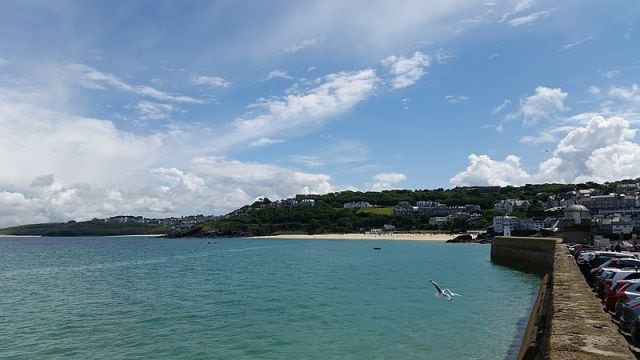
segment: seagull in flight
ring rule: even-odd
[[[442,288],[434,281],[430,279],[429,278],[429,282],[433,285],[437,292],[435,294],[436,297],[443,298],[447,299],[449,301],[453,301],[453,297],[456,296],[462,296],[459,294],[455,293],[450,290],[446,288]]]

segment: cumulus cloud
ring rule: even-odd
[[[640,86],[637,84],[633,84],[627,87],[621,86],[614,86],[609,89],[608,97],[631,102],[640,103]]]
[[[558,112],[569,110],[565,105],[565,101],[568,95],[559,88],[550,88],[542,86],[538,86],[533,95],[525,97],[520,101],[520,109],[519,111],[526,125],[534,124],[541,119],[547,118]]]
[[[132,85],[125,82],[114,75],[98,71],[92,67],[84,64],[70,64],[67,69],[77,82],[82,86],[89,89],[102,90],[107,86],[122,91],[163,101],[169,101],[179,103],[202,104],[206,103],[206,101],[193,98],[189,96],[171,94],[155,88],[145,85]]]
[[[189,81],[194,85],[203,85],[211,87],[221,87],[225,88],[231,86],[232,83],[219,76],[205,76],[199,75],[201,76],[192,76]]]
[[[397,188],[398,185],[406,180],[407,176],[401,173],[391,172],[389,173],[381,173],[377,174],[372,177],[373,184],[371,186],[371,191],[379,191],[392,189]]]
[[[3,130],[2,139],[0,143],[0,178],[16,183],[28,183],[36,177],[45,174],[54,174],[66,182],[83,182],[100,183],[117,181],[148,165],[150,159],[157,159],[157,155],[165,143],[168,137],[158,134],[140,136],[118,129],[112,121],[74,116],[50,110],[45,105],[50,101],[39,93],[22,92],[0,88],[0,126]]]
[[[30,187],[3,190],[8,186],[0,181],[0,227],[31,223],[56,221],[83,220],[126,214],[133,214],[151,217],[161,217],[200,214],[218,214],[228,212],[250,202],[257,197],[265,196],[274,199],[284,198],[302,193],[306,194],[315,193],[323,194],[334,190],[328,175],[317,173],[309,173],[274,165],[239,161],[218,157],[203,157],[192,160],[188,170],[171,167],[153,168],[149,173],[157,182],[138,187],[109,184],[95,186],[84,183],[63,184],[55,181],[53,175],[43,175],[36,178]]]
[[[206,189],[206,187],[204,179],[194,174],[186,174],[182,171],[176,168],[172,167],[173,168],[159,168],[152,170],[152,174],[160,177],[170,181],[174,186],[183,187],[188,191],[193,192],[204,190]]]
[[[279,98],[261,99],[250,107],[257,110],[260,114],[234,120],[232,124],[235,132],[225,139],[220,140],[224,145],[233,144],[248,139],[266,137],[270,135],[283,133],[295,129],[305,131],[320,124],[329,118],[343,113],[353,108],[372,94],[378,81],[378,77],[373,69],[366,69],[361,71],[333,73],[324,77],[319,85],[309,90],[290,94]]]
[[[308,173],[275,165],[250,162],[244,162],[218,157],[201,157],[193,160],[194,171],[204,177],[208,182],[217,186],[229,187],[242,190],[243,193],[247,193],[251,199],[260,196],[266,196],[270,198],[281,198],[299,194],[317,193],[323,194],[334,190],[330,182],[330,176],[319,173]]]
[[[545,18],[549,16],[550,15],[549,11],[539,11],[541,12],[537,12],[524,16],[515,18],[509,21],[509,25],[513,26],[513,27],[525,25],[533,22],[539,19]]]
[[[572,128],[557,145],[551,157],[539,164],[537,173],[531,175],[523,170],[518,157],[510,155],[504,161],[494,160],[486,155],[469,155],[469,166],[450,180],[453,185],[521,185],[528,182],[557,182],[570,183],[590,181],[601,182],[640,177],[640,144],[633,142],[636,132],[624,118],[618,117],[606,118],[602,116],[593,116],[586,124]]]
[[[511,155],[507,156],[504,160],[494,160],[486,155],[480,155],[472,154],[468,156],[469,164],[467,169],[459,173],[450,179],[450,183],[455,186],[481,185],[498,186],[503,186],[516,184],[520,185],[529,181],[531,177],[526,171],[522,169],[519,156]]]
[[[568,133],[559,143],[554,152],[554,156],[539,165],[539,177],[551,181],[572,182],[578,179],[591,179],[600,178],[611,169],[610,165],[598,170],[590,166],[593,162],[592,156],[597,153],[600,160],[603,155],[612,155],[611,149],[624,144],[628,149],[630,144],[629,140],[635,136],[636,131],[630,128],[629,122],[622,118],[616,117],[606,119],[601,116],[595,116],[585,126],[576,128]]]
[[[416,51],[411,58],[407,58],[393,55],[388,57],[382,61],[383,65],[388,68],[390,74],[393,75],[393,79],[389,82],[392,89],[398,89],[410,86],[417,82],[425,73],[424,69],[430,65],[430,58],[421,52]]]

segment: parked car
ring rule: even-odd
[[[631,340],[632,344],[636,346],[640,346],[640,317],[636,317],[636,318],[633,322],[630,333],[631,335]]]
[[[640,314],[640,300],[636,299],[635,300],[627,302],[622,305],[622,310],[621,315],[619,319],[620,320],[619,324],[620,328],[623,332],[630,332],[633,326],[634,326],[634,322]]]
[[[616,317],[620,317],[622,314],[622,307],[627,303],[635,302],[640,300],[640,283],[635,283],[637,284],[632,284],[623,289],[619,290],[618,294],[618,298],[615,307],[615,311]]]
[[[600,294],[603,299],[606,297],[611,287],[616,281],[623,280],[627,280],[640,279],[640,268],[637,267],[632,269],[630,268],[624,268],[612,274],[614,275],[608,277],[602,281],[602,292],[598,294]]]
[[[606,268],[632,268],[636,267],[636,266],[640,268],[640,260],[633,258],[611,258],[596,267],[593,267],[590,272],[591,278],[587,281],[594,287],[594,278],[598,272],[599,273],[601,269]]]
[[[616,273],[622,271],[622,269],[614,268],[604,268],[595,276],[594,281],[594,285],[593,287],[596,293],[599,298],[603,298],[605,295],[604,290],[606,281],[614,277]]]

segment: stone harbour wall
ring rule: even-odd
[[[549,359],[553,360],[570,359],[637,359],[636,355],[631,350],[626,340],[618,331],[609,314],[605,312],[600,301],[588,285],[567,248],[558,238],[536,238],[498,237],[493,240],[491,251],[491,259],[494,263],[533,273],[544,274],[540,290],[533,306],[523,338],[518,359]]]

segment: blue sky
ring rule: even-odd
[[[607,181],[640,176],[640,151],[636,131],[640,117],[640,5],[635,1],[477,1],[446,1],[173,2],[169,1],[90,2],[76,1],[3,1],[0,16],[0,155],[0,225],[100,217],[122,214],[157,216],[224,213],[260,197],[281,198],[300,193],[320,193],[345,190],[419,189],[468,185],[498,185],[551,182]]]

